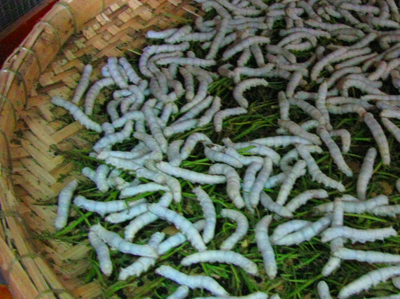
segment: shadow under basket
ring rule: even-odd
[[[56,151],[90,147],[91,142],[81,136],[83,126],[75,122],[67,124],[59,117],[68,112],[60,108],[56,108],[50,102],[52,95],[70,99],[79,80],[85,64],[90,63],[95,67],[91,77],[91,83],[101,78],[100,67],[106,63],[106,57],[119,56],[134,57],[146,43],[144,32],[151,29],[160,30],[170,27],[174,27],[196,15],[196,8],[187,0],[128,0],[124,1],[108,0],[62,0],[53,7],[7,60],[0,73],[0,198],[1,202],[0,247],[0,265],[15,299],[64,298],[102,298],[102,287],[96,282],[86,283],[77,277],[85,272],[90,266],[88,255],[90,248],[88,242],[75,245],[61,240],[35,238],[36,234],[55,233],[54,222],[56,214],[58,193],[69,182],[80,175],[71,162]]]

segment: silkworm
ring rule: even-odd
[[[400,267],[396,266],[392,267],[387,267],[374,270],[362,276],[356,280],[347,285],[341,289],[338,295],[338,298],[343,299],[350,297],[351,295],[359,293],[364,290],[368,290],[370,288],[395,276],[400,276]]]
[[[119,132],[105,136],[96,142],[96,143],[93,147],[93,151],[99,152],[107,148],[108,148],[117,143],[120,143],[129,138],[133,130],[133,122],[132,120],[128,120],[125,124],[123,129]]]
[[[207,158],[214,162],[221,162],[229,165],[236,168],[242,168],[243,164],[238,160],[234,157],[225,153],[215,150],[206,146],[205,145],[204,149],[204,153]]]
[[[184,217],[177,213],[171,210],[156,204],[151,204],[148,208],[150,212],[163,219],[174,224],[182,233],[186,235],[187,239],[191,242],[192,246],[196,248],[199,251],[206,251],[206,246],[203,241],[198,231],[194,227],[192,223]]]
[[[344,212],[348,213],[357,214],[362,214],[366,212],[373,212],[377,207],[387,205],[389,201],[388,197],[384,195],[379,195],[379,196],[363,201],[359,201],[343,202],[343,206]],[[314,209],[320,212],[333,212],[333,203],[327,203],[315,207]]]
[[[223,175],[226,179],[227,185],[226,189],[229,197],[233,202],[238,209],[244,208],[245,203],[240,193],[240,178],[238,174],[235,169],[230,166],[225,164],[221,164],[217,163],[212,165],[209,169],[209,173],[212,175],[219,174]]]
[[[323,242],[328,242],[333,239],[338,237],[350,239],[354,243],[358,242],[363,243],[368,242],[372,242],[376,240],[382,240],[391,236],[397,236],[396,231],[392,227],[380,229],[359,230],[352,228],[346,226],[340,227],[330,228],[323,232],[321,240]]]
[[[59,106],[69,111],[69,112],[73,117],[74,119],[90,130],[93,130],[100,133],[102,132],[102,128],[101,125],[93,121],[77,107],[77,106],[70,102],[66,101],[63,99],[59,97],[52,97],[51,102],[53,104],[57,106]]]
[[[93,70],[93,67],[89,64],[83,68],[83,72],[79,82],[75,90],[75,92],[72,100],[71,101],[72,103],[77,104],[79,103],[84,93],[88,87],[90,82],[90,77]]]
[[[249,274],[253,275],[257,275],[258,273],[257,265],[255,263],[238,253],[231,251],[207,250],[209,251],[204,251],[199,253],[195,253],[185,257],[181,261],[181,265],[188,266],[197,263],[203,263],[201,262],[210,263],[226,263],[235,265],[240,267]]]
[[[109,57],[107,63],[110,74],[115,83],[122,89],[124,89],[128,88],[128,84],[127,83],[120,72],[118,62],[118,58],[114,57]]]
[[[153,100],[148,100],[145,104],[142,109],[142,111],[144,114],[146,121],[147,124],[153,137],[157,142],[160,146],[162,153],[166,153],[168,149],[168,143],[163,133],[163,131],[159,124],[155,115],[152,108],[156,101],[155,99]]]
[[[258,205],[260,198],[261,193],[272,171],[272,161],[269,157],[265,157],[263,163],[262,167],[256,178],[252,187],[250,191],[249,198],[250,203],[252,207],[256,207]]]
[[[199,119],[188,119],[180,122],[176,122],[165,128],[164,127],[163,133],[165,137],[169,137],[175,134],[181,133],[191,129],[197,126],[198,120]]]
[[[331,214],[321,218],[315,222],[313,222],[297,231],[287,235],[279,239],[274,243],[277,245],[285,245],[287,246],[296,245],[309,240],[323,231],[328,227],[331,222]]]
[[[326,127],[330,130],[330,126],[325,118],[318,109],[306,102],[302,100],[295,100],[294,103],[296,105],[306,113],[316,120],[322,125],[328,126]]]
[[[324,57],[323,59],[316,63],[312,69],[310,74],[311,80],[315,81],[318,77],[322,69],[327,65],[334,61],[336,58],[341,56],[349,50],[345,47],[342,47]],[[309,24],[311,20],[306,22],[308,23]]]
[[[183,285],[184,286],[179,286],[175,292],[166,298],[169,299],[183,299],[187,297],[189,293],[189,288],[187,286]]]
[[[296,163],[293,167],[287,174],[285,180],[281,186],[277,199],[276,198],[276,203],[282,205],[286,202],[288,196],[292,189],[295,182],[301,175],[302,170],[305,169],[306,165],[306,161],[302,160],[300,160],[296,162]]]
[[[311,222],[310,221],[302,220],[291,220],[277,226],[274,231],[270,239],[274,244],[280,239],[289,234],[299,230],[311,224]]]
[[[321,299],[332,299],[332,296],[330,294],[328,285],[324,281],[320,281],[317,286],[319,297]]]
[[[103,242],[107,243],[110,246],[116,248],[120,251],[124,253],[128,253],[133,255],[144,256],[153,258],[157,258],[158,256],[157,252],[151,246],[145,245],[139,245],[128,242],[123,239],[117,234],[113,232],[109,231],[104,228],[99,224],[96,224],[91,227],[92,230],[97,233],[97,235],[101,238]]]
[[[247,233],[249,226],[247,218],[241,212],[229,209],[225,209],[221,210],[221,216],[225,218],[228,218],[237,222],[237,227],[234,233],[229,237],[221,244],[220,249],[223,250],[227,251],[232,250],[232,249]]]
[[[292,144],[310,144],[312,143],[308,140],[301,137],[295,136],[273,136],[275,137],[270,137],[255,139],[250,142],[252,143],[264,145],[270,147],[285,147]]]
[[[140,257],[133,263],[129,266],[124,268],[121,268],[118,278],[118,280],[123,280],[123,281],[132,276],[134,276],[139,277],[142,273],[147,271],[150,267],[154,266],[156,262],[156,258],[148,257]],[[147,244],[156,250],[157,250],[158,245],[161,243],[165,236],[165,234],[164,233],[156,232],[150,238]]]
[[[144,227],[145,226],[157,220],[158,216],[149,211],[139,215],[130,222],[129,225],[125,227],[124,237],[126,241],[127,241],[131,242],[138,231]],[[168,192],[166,192],[160,199],[158,203],[158,205],[165,207],[168,207],[171,203],[173,198],[172,193]]]
[[[268,82],[266,80],[262,79],[248,79],[242,81],[236,85],[233,91],[233,96],[234,98],[238,103],[241,107],[246,108],[248,107],[248,101],[244,98],[243,93],[246,90],[253,87],[260,85],[264,86],[268,86]]]
[[[333,130],[329,132],[331,136],[332,137],[339,136],[341,137],[342,145],[342,152],[347,153],[350,149],[351,141],[351,137],[350,132],[345,129],[340,129],[338,130]]]
[[[228,117],[231,116],[239,115],[247,113],[247,111],[246,109],[242,107],[237,107],[239,108],[233,108],[222,110],[218,112],[214,115],[214,121],[215,131],[217,132],[221,132],[222,130],[222,125],[223,119]]]
[[[312,190],[308,190],[303,192],[297,196],[292,199],[285,207],[288,211],[292,212],[296,211],[299,207],[307,203],[307,201],[313,198],[317,198],[319,199],[328,197],[328,193],[324,190],[320,189],[314,189]]]
[[[366,198],[366,194],[368,183],[372,175],[374,162],[377,154],[377,152],[375,148],[370,148],[367,152],[364,158],[364,159],[359,175],[357,182],[357,195],[360,200],[365,200]]]
[[[346,248],[342,248],[337,251],[333,254],[337,257],[346,260],[356,260],[360,262],[375,263],[400,263],[400,255],[397,255],[375,251],[354,250]]]
[[[91,245],[95,250],[99,261],[99,266],[102,273],[107,276],[110,276],[112,272],[113,268],[112,262],[111,261],[109,249],[107,245],[106,245],[92,228],[90,228],[88,235],[89,240]]]
[[[80,196],[75,197],[74,202],[75,205],[86,210],[93,212],[95,212],[103,216],[106,214],[111,213],[122,211],[128,208],[130,204],[123,200],[116,200],[108,202],[102,202],[91,200],[89,200],[84,197],[79,195]]]
[[[293,214],[285,207],[273,201],[270,196],[265,193],[266,192],[261,192],[260,199],[261,204],[267,209],[277,214],[282,217],[288,218],[292,218],[293,216]]]
[[[181,155],[180,149],[183,144],[185,141],[180,139],[178,140],[176,140],[169,144],[168,150],[167,154],[169,163],[173,166],[177,166],[178,167],[181,163],[183,159]]]
[[[206,224],[203,230],[202,236],[205,244],[209,243],[214,237],[215,230],[216,224],[216,215],[215,208],[212,201],[207,193],[199,187],[193,189],[193,193],[197,196],[197,200],[198,200],[202,208],[206,222]]]
[[[194,79],[192,73],[190,72],[185,68],[180,67],[179,70],[180,73],[184,79],[184,84],[186,92],[186,99],[190,101],[191,100],[194,98]]]
[[[269,43],[270,39],[266,37],[258,36],[252,36],[245,38],[239,43],[229,49],[224,51],[222,57],[223,60],[227,60],[237,53],[240,52],[254,44],[262,44]]]
[[[206,184],[212,184],[210,185],[225,183],[226,179],[224,176],[200,173],[185,169],[173,166],[168,163],[162,161],[157,163],[156,162],[156,167],[163,172],[164,172],[175,177],[182,178],[189,181],[193,183]]]
[[[280,119],[279,121],[278,119],[278,125],[287,131],[296,136],[298,136],[311,141],[311,142],[315,144],[320,145],[322,144],[321,140],[317,135],[310,133],[305,130],[300,126],[294,122],[293,121]]]
[[[275,278],[277,273],[277,268],[275,256],[273,249],[269,240],[268,231],[269,224],[271,223],[272,217],[271,215],[267,215],[262,218],[257,224],[255,228],[255,232],[257,247],[263,258],[264,267],[268,276],[271,280]]]
[[[192,58],[172,57],[167,57],[159,59],[154,62],[159,65],[168,65],[172,63],[174,64],[181,65],[188,65],[206,67],[212,66],[216,64],[215,60],[210,60],[198,58]]]
[[[378,122],[376,120],[371,113],[366,113],[364,116],[364,120],[367,125],[371,131],[372,134],[378,145],[379,151],[381,155],[382,159],[384,165],[390,165],[390,155],[388,142],[384,132],[383,132],[382,128]]]
[[[342,172],[351,178],[353,175],[352,171],[349,167],[344,160],[343,156],[341,153],[340,149],[337,145],[332,139],[329,133],[324,126],[320,126],[317,128],[317,132],[325,144],[328,148],[331,155],[335,163]]]
[[[295,160],[298,160],[298,156],[299,157],[297,149],[296,148],[292,150],[291,150],[285,154],[280,161],[280,167],[282,171],[287,171],[291,168],[290,163]],[[307,148],[310,153],[314,152],[321,153],[322,153],[322,149],[318,146],[311,145],[307,145]],[[305,170],[304,173],[305,175]]]
[[[221,98],[217,96],[215,96],[213,100],[213,102],[211,106],[198,121],[197,126],[200,127],[201,127],[209,123],[210,123],[214,116],[220,109],[222,104],[221,103]]]
[[[91,86],[86,95],[85,100],[85,114],[88,115],[92,115],[94,106],[94,103],[96,98],[100,92],[102,88],[110,86],[116,83],[114,81],[112,78],[104,78],[97,81]]]
[[[182,41],[182,37],[183,38],[192,31],[192,27],[188,25],[187,25],[180,28],[170,36],[169,37],[164,39],[165,42],[168,43],[174,43]]]
[[[124,199],[122,198],[127,198],[132,197],[138,194],[147,192],[166,191],[170,191],[170,188],[156,183],[146,183],[148,184],[143,184],[123,189],[120,194],[119,198]]]
[[[210,106],[213,101],[213,97],[212,96],[208,96],[202,101],[196,105],[194,106],[189,110],[181,117],[176,121],[180,122],[178,121],[183,121],[189,119],[191,119],[195,117]],[[195,100],[196,99],[192,100],[195,101]]]
[[[237,296],[219,297],[197,297],[193,299],[213,299],[211,298],[218,299],[267,299],[268,297],[268,295],[264,293],[260,292],[256,292],[245,296]],[[253,1],[255,0],[251,0]],[[272,298],[271,296],[270,298]],[[275,299],[277,299],[276,297]]]
[[[312,177],[312,180],[319,182],[323,184],[328,187],[334,188],[340,191],[340,192],[344,192],[345,188],[342,183],[336,181],[330,178],[323,173],[322,172],[319,168],[316,162],[307,149],[304,145],[300,144],[296,144],[296,149],[298,150],[299,154],[305,161],[307,165],[308,171]]]
[[[104,219],[108,222],[113,223],[120,223],[125,221],[130,220],[137,216],[142,214],[148,211],[147,207],[148,205],[145,199],[141,199],[131,202],[127,203],[125,202],[125,209],[116,209],[115,207],[115,213],[114,211],[110,212],[110,208],[105,205],[105,204],[111,203],[113,202],[101,203],[99,203],[105,206],[104,209],[100,211],[102,212],[107,209],[107,210],[108,211],[104,213],[111,213]],[[115,202],[123,202],[125,201],[119,200],[117,201],[112,201]],[[112,204],[116,206],[118,205],[114,204]],[[111,206],[113,205],[108,205]]]
[[[216,296],[220,296],[225,297],[229,296],[225,289],[218,284],[213,278],[207,276],[199,275],[194,276],[192,275],[187,275],[174,269],[173,267],[163,265],[157,268],[155,272],[160,275],[176,282],[181,285],[185,285],[192,289],[197,288],[201,288],[205,289],[209,291]]]
[[[69,209],[73,194],[75,190],[78,186],[78,182],[76,180],[72,180],[74,181],[69,182],[61,191],[58,197],[58,205],[57,216],[54,223],[57,230],[59,230],[65,227],[68,221]]]

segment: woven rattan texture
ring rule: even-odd
[[[117,1],[103,0],[112,3],[83,26],[80,19],[75,18],[76,12],[73,7],[78,1],[87,4],[86,0],[70,0],[59,3],[33,31],[34,40],[27,39],[23,44],[5,64],[1,74],[7,75],[0,78],[2,89],[0,96],[0,115],[3,124],[0,130],[0,147],[1,177],[0,184],[3,215],[0,227],[0,265],[5,272],[15,298],[104,298],[101,287],[96,281],[85,285],[80,277],[90,265],[88,257],[89,248],[88,243],[76,245],[52,239],[44,240],[35,238],[35,234],[54,232],[53,222],[55,218],[57,197],[60,190],[71,180],[80,175],[74,169],[74,165],[56,153],[57,149],[64,150],[88,147],[91,143],[80,135],[80,131],[83,127],[75,122],[66,122],[62,117],[66,112],[49,103],[51,96],[58,95],[70,100],[85,63],[92,63],[95,68],[91,78],[92,83],[100,77],[100,68],[110,56],[126,56],[130,57],[139,53],[145,42],[144,32],[150,29],[162,29],[175,26],[195,16],[196,10],[190,1],[172,0]],[[56,53],[59,46],[61,50],[51,63],[47,63],[43,53]],[[62,16],[65,16],[58,22],[49,21]],[[8,130],[14,130],[13,134],[8,137]],[[77,32],[76,28],[83,28],[84,30]],[[40,74],[39,80],[33,80]],[[96,1],[97,8],[100,1]]]

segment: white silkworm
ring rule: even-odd
[[[169,29],[161,31],[156,31],[150,30],[146,32],[146,36],[147,38],[158,39],[164,39],[169,37],[177,31],[179,29],[173,28],[171,29]]]
[[[316,162],[312,156],[311,156],[310,152],[304,145],[300,144],[296,144],[296,148],[299,153],[299,154],[305,161],[306,162],[309,174],[312,176],[312,180],[319,182],[327,186],[327,187],[336,188],[338,191],[343,192],[345,191],[345,188],[342,183],[336,181],[330,178],[323,173],[319,168]]]
[[[282,170],[283,171],[287,171],[291,168],[290,163],[293,160],[297,160],[299,156],[298,153],[297,149],[296,148],[290,151],[285,154],[280,161],[280,167]],[[322,149],[318,146],[314,145],[307,145],[307,148],[310,153],[314,152],[321,153],[322,153]],[[304,173],[305,175],[305,170]]]
[[[187,286],[184,285],[180,286],[179,286],[175,292],[166,298],[169,299],[183,299],[187,297],[189,293],[189,288]]]
[[[188,119],[180,122],[176,122],[165,128],[164,127],[163,133],[165,137],[169,137],[175,134],[181,133],[192,129],[197,126],[198,120],[199,119]]]
[[[80,196],[75,197],[74,202],[75,205],[86,210],[100,214],[102,217],[106,214],[111,213],[122,211],[128,208],[130,204],[129,204],[123,200],[116,200],[108,202],[102,202],[91,200],[89,200],[84,197],[79,195]]]
[[[153,105],[155,105],[156,101],[157,100],[153,99],[146,101],[146,102],[142,109],[143,112],[146,120],[146,122],[150,130],[151,134],[160,146],[161,149],[163,153],[166,153],[168,149],[168,143],[158,122],[157,123],[157,118],[154,113],[153,110]]]
[[[277,226],[274,231],[270,239],[274,244],[280,239],[289,234],[299,230],[311,224],[311,222],[304,220],[293,220],[286,222]]]
[[[229,295],[224,288],[219,285],[213,278],[207,276],[199,275],[194,276],[185,274],[176,270],[172,267],[163,265],[157,268],[156,271],[157,274],[172,280],[178,283],[178,284],[185,285],[192,289],[197,288],[202,288],[208,290],[216,296],[221,296],[226,297]]]
[[[207,158],[214,162],[221,162],[229,165],[236,168],[242,168],[243,164],[238,160],[234,157],[225,153],[217,151],[212,149],[205,145],[204,149],[204,153]]]
[[[156,167],[163,172],[164,172],[175,177],[182,178],[189,181],[193,183],[206,184],[212,184],[210,185],[225,183],[227,179],[223,176],[209,174],[205,174],[196,172],[189,170],[173,166],[168,163],[162,161],[157,163],[156,162]]]
[[[279,121],[278,119],[278,125],[282,128],[294,135],[297,136],[304,138],[311,141],[311,142],[315,144],[320,145],[322,144],[321,140],[317,135],[310,133],[305,130],[300,126],[294,122],[293,121],[280,119]]]
[[[263,206],[267,209],[277,214],[282,217],[288,218],[292,218],[294,216],[293,215],[287,208],[282,206],[283,205],[278,204],[271,199],[271,197],[264,192],[261,192],[260,201]]]
[[[394,136],[396,140],[400,143],[400,129],[392,122],[387,118],[382,117],[381,120],[384,125],[389,132]]]
[[[90,228],[88,235],[88,236],[90,243],[95,250],[99,261],[100,270],[104,275],[109,276],[111,275],[113,268],[112,262],[111,261],[109,249],[107,245],[106,245],[92,228]]]
[[[295,136],[273,136],[275,137],[270,137],[255,139],[250,142],[253,143],[264,145],[270,147],[285,147],[292,144],[310,144],[312,143],[308,140],[301,137]]]
[[[380,114],[381,117],[388,118],[393,118],[400,119],[400,110],[387,109],[383,109]]]
[[[260,292],[256,292],[245,296],[236,296],[218,297],[197,297],[193,299],[213,299],[211,298],[218,299],[267,299],[268,297],[268,295],[264,293]],[[255,0],[250,0],[253,1]],[[272,298],[271,296],[270,298]],[[277,299],[276,297],[275,299]]]
[[[213,98],[212,96],[208,96],[202,101],[196,105],[188,111],[181,117],[176,121],[180,122],[178,121],[183,121],[189,119],[191,119],[195,117],[210,106],[213,100]]]
[[[113,223],[120,223],[125,221],[130,220],[137,216],[142,214],[148,211],[147,207],[148,205],[145,199],[138,199],[140,200],[136,200],[127,204],[125,202],[125,206],[129,206],[124,209],[119,209],[114,212],[107,211],[106,213],[111,213],[104,219],[108,222]],[[119,201],[113,201],[116,202],[122,202],[122,200],[117,200]],[[106,204],[108,203],[103,203]]]
[[[272,161],[269,157],[265,157],[263,162],[262,167],[256,178],[252,187],[250,191],[249,198],[250,205],[255,208],[258,204],[260,199],[261,193],[272,171]]]
[[[280,110],[280,119],[283,120],[289,120],[289,116],[290,104],[286,97],[285,93],[282,91],[278,93],[278,97]]]
[[[221,211],[221,216],[225,218],[228,218],[237,222],[237,227],[234,233],[223,242],[220,247],[221,250],[229,251],[230,250],[237,244],[237,242],[241,240],[247,233],[249,226],[247,218],[241,212],[229,209],[224,209],[222,210]]]
[[[341,137],[342,145],[342,152],[346,153],[350,150],[351,140],[351,136],[350,132],[345,129],[341,129],[337,130],[333,130],[329,132],[331,136],[332,137],[336,136],[340,136]]]
[[[123,189],[120,194],[119,198],[123,199],[124,198],[132,197],[138,194],[147,192],[166,191],[171,191],[169,187],[165,186],[155,183],[146,183],[148,184],[143,184]]]
[[[366,113],[364,116],[364,122],[366,123],[370,130],[373,136],[377,143],[382,160],[384,165],[390,165],[390,155],[388,142],[384,132],[383,132],[382,128],[371,113]]]
[[[213,175],[218,174],[224,175],[226,179],[227,185],[226,189],[229,197],[233,202],[238,209],[244,208],[245,203],[240,193],[240,178],[238,174],[235,169],[230,166],[225,164],[221,164],[217,163],[212,165],[209,169],[209,173]]]
[[[195,94],[194,93],[194,81],[192,73],[187,70],[187,68],[185,68],[181,67],[180,69],[179,67],[179,71],[182,76],[184,80],[184,84],[186,92],[185,98],[189,101],[193,100]]]
[[[126,74],[131,82],[135,84],[140,84],[138,83],[142,80],[137,74],[134,70],[131,65],[125,57],[121,57],[119,60],[120,65],[122,66],[126,73]]]
[[[323,242],[328,242],[336,238],[345,238],[349,239],[354,243],[358,242],[363,243],[368,242],[372,242],[376,240],[382,240],[391,236],[397,236],[396,231],[392,227],[380,229],[359,230],[352,228],[346,226],[340,227],[330,228],[323,232],[321,240]]]
[[[338,295],[338,298],[343,299],[347,298],[354,294],[360,293],[361,291],[366,290],[380,283],[380,282],[384,282],[393,277],[400,275],[400,266],[394,266],[392,267],[387,267],[378,269],[370,272],[364,275],[342,288]]]
[[[163,219],[174,224],[187,238],[191,242],[192,246],[196,248],[199,251],[206,251],[206,246],[204,243],[202,238],[199,233],[196,229],[191,222],[184,217],[177,213],[160,205],[156,204],[151,204],[148,208],[150,212]]]
[[[248,102],[244,97],[243,95],[244,91],[250,88],[260,85],[267,87],[268,86],[268,82],[266,80],[262,79],[256,79],[252,78],[254,79],[249,79],[241,81],[241,82],[236,85],[233,91],[233,96],[240,106],[244,108],[248,108]]]
[[[307,201],[313,198],[317,198],[319,199],[328,197],[328,193],[324,190],[320,189],[314,189],[312,190],[308,190],[303,192],[297,196],[292,199],[285,207],[288,211],[292,212],[296,211],[299,207],[307,203]]]
[[[254,44],[262,44],[269,43],[270,39],[266,37],[258,36],[252,36],[245,38],[239,43],[227,50],[223,52],[222,58],[223,60],[227,60],[237,53],[240,52]]]
[[[296,180],[300,177],[303,170],[307,166],[306,161],[302,160],[300,160],[296,162],[296,164],[289,171],[286,176],[285,180],[281,186],[276,202],[277,204],[284,205],[287,199],[287,198],[291,191]]]
[[[79,103],[83,95],[87,88],[88,88],[91,74],[93,70],[93,67],[89,64],[83,68],[83,72],[80,80],[75,90],[75,92],[72,100],[71,101],[72,103],[77,104]]]
[[[255,234],[257,246],[259,251],[260,251],[263,258],[264,267],[268,276],[271,280],[275,278],[277,273],[277,268],[275,256],[274,252],[269,239],[268,233],[268,229],[270,222],[271,224],[272,216],[268,215],[262,218],[257,224],[255,228]]]
[[[342,172],[351,178],[353,175],[352,171],[349,167],[344,160],[343,156],[341,153],[340,149],[337,145],[332,139],[329,132],[327,131],[325,127],[321,126],[317,127],[317,132],[325,144],[328,148],[331,155],[335,163]]]
[[[317,286],[319,297],[321,299],[332,299],[332,296],[330,294],[328,285],[324,281],[320,281]]]
[[[363,201],[351,201],[349,202],[343,201],[343,206],[344,212],[349,213],[358,214],[362,214],[366,212],[373,212],[377,207],[387,205],[389,201],[388,197],[384,195],[379,195],[377,197]],[[316,210],[320,212],[333,212],[333,202],[324,204],[315,207]]]
[[[93,147],[93,151],[99,152],[107,148],[108,148],[117,143],[120,143],[129,138],[133,130],[133,122],[134,121],[130,120],[125,123],[125,124],[124,128],[119,132],[105,136],[96,142],[96,143]]]
[[[66,101],[63,99],[59,97],[52,97],[51,101],[54,105],[59,106],[69,111],[73,118],[84,126],[89,130],[93,130],[100,133],[102,132],[102,128],[101,125],[93,121],[78,108],[77,106],[70,102]]]
[[[357,182],[357,195],[360,200],[365,200],[366,198],[366,194],[368,183],[372,176],[374,163],[377,153],[376,149],[374,148],[370,148],[367,152],[364,158],[363,164],[362,164]]]
[[[383,253],[378,251],[372,251],[354,250],[346,248],[342,248],[335,252],[334,251],[334,255],[339,258],[346,260],[356,260],[360,262],[375,263],[400,263],[400,255],[396,255],[387,253]]]
[[[274,243],[277,245],[283,245],[290,246],[296,244],[296,245],[309,240],[323,231],[328,227],[331,222],[331,214],[321,218],[315,222],[308,225],[293,233],[287,235],[279,239]]]
[[[180,140],[176,140],[169,144],[168,150],[167,154],[169,163],[173,166],[179,166],[181,163],[183,159],[181,155],[180,149],[184,142],[184,140],[178,139]]]
[[[154,62],[159,65],[168,65],[174,63],[172,64],[183,65],[188,65],[206,67],[212,66],[216,64],[215,60],[210,60],[198,58],[192,58],[172,57],[167,57],[159,59]]]
[[[181,265],[188,266],[192,264],[205,262],[208,263],[226,263],[235,265],[240,267],[249,274],[253,275],[257,275],[258,273],[257,265],[255,263],[238,253],[231,251],[207,250],[209,251],[204,251],[199,253],[195,253],[185,257],[181,261]]]
[[[250,165],[246,170],[245,175],[243,179],[243,197],[245,201],[247,208],[251,209],[252,210],[251,204],[249,198],[250,192],[253,185],[256,177],[256,173],[262,168],[263,164],[263,163],[258,162],[254,161]]]
[[[197,196],[197,200],[198,200],[202,208],[206,222],[206,224],[203,230],[202,236],[205,244],[209,243],[214,237],[216,224],[216,215],[215,208],[211,199],[207,193],[199,187],[193,189],[193,193]]]
[[[232,116],[240,115],[243,114],[247,113],[247,110],[246,109],[242,107],[237,107],[239,108],[233,108],[222,110],[214,114],[214,121],[215,131],[217,132],[221,132],[222,130],[222,123],[225,117],[226,118]]]
[[[75,190],[78,186],[78,182],[75,180],[73,180],[64,187],[61,191],[58,197],[58,205],[57,216],[54,223],[57,230],[59,230],[65,227],[68,221],[69,209],[72,197]]]
[[[128,253],[133,255],[150,257],[153,258],[157,258],[158,256],[157,252],[151,246],[145,245],[139,245],[128,242],[123,239],[116,233],[109,231],[104,228],[99,224],[91,226],[91,230],[97,233],[97,234],[102,240],[102,241],[124,253]]]
[[[132,111],[125,113],[122,117],[114,119],[112,123],[113,127],[116,128],[121,127],[125,125],[127,121],[131,120],[138,121],[144,121],[145,119],[143,112],[139,111]]]
[[[324,125],[328,128],[326,129],[330,129],[330,126],[325,118],[318,109],[306,102],[302,100],[297,100],[293,102],[306,113],[312,117],[314,119],[318,121],[321,125]]]
[[[92,115],[94,106],[95,99],[96,99],[102,88],[115,84],[114,80],[111,78],[104,78],[97,81],[91,86],[86,95],[85,102],[85,114],[88,115]]]
[[[199,120],[197,124],[198,127],[201,127],[211,122],[214,116],[220,109],[222,104],[221,103],[221,98],[217,96],[215,96],[213,100],[213,102],[211,106],[204,114]]]
[[[107,192],[109,188],[109,186],[107,180],[107,176],[110,170],[108,166],[103,164],[104,165],[100,165],[96,170],[95,180],[97,188],[102,192]]]
[[[322,69],[327,65],[334,61],[336,58],[341,56],[349,50],[345,47],[340,47],[340,48],[324,57],[324,58],[315,64],[311,71],[311,72],[310,76],[312,81],[316,81]],[[309,21],[306,22],[310,23]]]
[[[115,83],[122,89],[124,89],[128,88],[128,84],[127,83],[120,72],[118,62],[118,58],[114,57],[109,57],[107,63],[110,74]]]

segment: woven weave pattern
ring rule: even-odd
[[[56,153],[55,149],[65,150],[88,147],[90,142],[78,135],[83,127],[76,122],[68,124],[59,118],[67,112],[49,103],[51,96],[59,95],[66,99],[70,99],[78,82],[84,65],[89,62],[93,64],[92,82],[100,77],[100,69],[109,56],[137,55],[129,50],[139,52],[145,42],[144,31],[154,29],[158,30],[177,25],[193,17],[196,11],[189,1],[172,0],[168,1],[147,0],[109,1],[68,0],[59,2],[35,28],[31,34],[32,40],[28,38],[6,62],[0,77],[0,126],[0,160],[2,171],[0,187],[3,191],[1,203],[5,216],[0,227],[0,265],[5,272],[15,298],[103,298],[101,287],[95,282],[84,285],[78,276],[84,273],[90,265],[87,256],[89,249],[88,244],[73,245],[57,240],[38,241],[34,237],[35,233],[55,232],[53,223],[56,215],[56,202],[59,191],[70,181],[80,174],[73,172],[74,166]],[[77,6],[88,12],[103,11],[94,17],[77,18]],[[44,53],[50,56],[58,52],[57,56],[50,62]],[[83,22],[84,18],[91,20]]]

